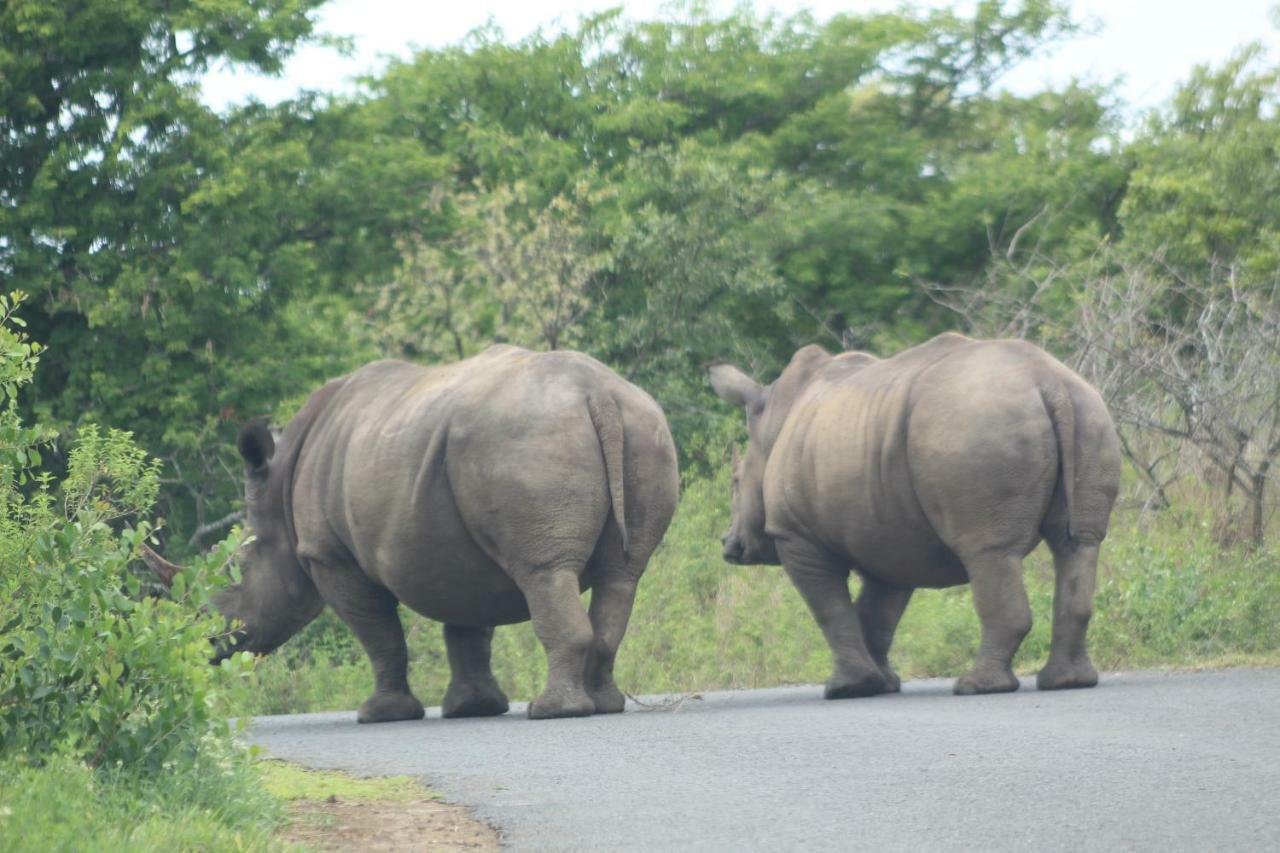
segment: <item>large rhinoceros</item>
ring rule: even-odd
[[[1114,425],[1097,391],[1041,349],[1020,341],[980,341],[948,333],[886,360],[860,352],[832,356],[816,345],[799,350],[775,383],[765,388],[733,366],[722,364],[709,369],[713,387],[723,399],[746,409],[750,440],[745,460],[735,461],[732,524],[724,539],[724,558],[734,563],[782,564],[808,605],[832,649],[835,670],[824,691],[828,699],[897,691],[900,683],[887,658],[897,624],[915,588],[970,584],[983,633],[974,668],[956,682],[956,694],[1014,691],[1019,686],[1010,661],[1032,623],[1022,576],[1022,559],[1043,539],[1053,552],[1056,578],[1051,653],[1036,682],[1041,689],[1093,686],[1098,677],[1086,651],[1099,545],[1105,536],[1120,477],[1121,459]],[[849,598],[849,572],[860,574],[863,587],[856,603]]]
[[[533,719],[622,711],[625,699],[612,678],[614,660],[631,612],[638,581],[674,514],[678,484],[676,453],[662,410],[649,396],[586,355],[567,352],[538,353],[497,345],[478,356],[447,366],[427,368],[399,361],[376,361],[315,391],[276,442],[264,422],[250,423],[237,442],[245,463],[247,523],[254,538],[239,555],[243,582],[215,596],[218,611],[243,623],[234,647],[264,654],[281,645],[329,605],[354,632],[372,661],[376,690],[358,711],[359,722],[420,719],[425,709],[408,688],[406,645],[398,613],[399,603],[443,624],[452,678],[442,705],[445,717],[501,715],[509,706],[489,667],[493,626],[531,620],[548,658],[547,688],[528,708]],[[152,565],[170,574],[175,567],[152,553]],[[589,614],[579,594],[592,588]]]

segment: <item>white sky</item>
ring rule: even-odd
[[[1030,92],[1048,85],[1059,86],[1074,78],[1092,82],[1120,81],[1120,97],[1136,110],[1160,105],[1196,63],[1220,63],[1238,47],[1256,39],[1266,43],[1274,58],[1280,38],[1269,13],[1276,0],[1073,0],[1076,20],[1097,22],[1101,32],[1065,43],[1013,72],[1002,83],[1016,92]],[[382,69],[388,56],[409,57],[414,47],[442,47],[459,42],[468,32],[492,19],[511,38],[519,38],[539,29],[573,28],[579,16],[622,5],[627,18],[644,19],[662,16],[661,0],[473,0],[455,3],[434,0],[333,0],[320,9],[320,32],[353,37],[355,52],[347,59],[331,49],[305,48],[293,57],[281,78],[268,78],[225,68],[212,71],[204,82],[205,101],[218,108],[255,98],[270,103],[292,96],[300,90],[351,91],[353,77]],[[745,5],[786,14],[808,9],[821,21],[837,13],[889,10],[903,5],[895,0],[752,0]],[[927,8],[957,5],[963,10],[972,4],[922,0],[914,5]],[[723,0],[709,0],[711,9],[724,13],[737,4]]]

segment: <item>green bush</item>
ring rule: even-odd
[[[235,755],[227,715],[230,698],[253,663],[244,653],[216,667],[209,666],[210,637],[221,629],[221,621],[206,614],[209,592],[225,582],[217,570],[238,544],[232,538],[175,577],[171,598],[150,597],[146,581],[131,569],[149,529],[143,520],[156,498],[158,465],[137,448],[128,434],[82,426],[68,458],[67,474],[58,480],[41,470],[40,448],[50,439],[44,429],[27,427],[18,419],[15,397],[34,372],[41,348],[23,338],[13,311],[21,296],[0,297],[0,763],[11,772],[64,760],[141,776],[160,774],[181,776],[208,761],[210,751]]]

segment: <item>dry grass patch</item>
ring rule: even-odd
[[[464,807],[442,802],[438,795],[407,776],[358,778],[340,772],[311,770],[278,761],[268,761],[261,764],[266,789],[289,804],[290,822],[280,835],[280,840],[315,850],[340,851],[399,851],[403,850],[474,851],[498,851],[499,835],[493,828],[475,819]]]

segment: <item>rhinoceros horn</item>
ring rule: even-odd
[[[144,542],[141,546],[141,554],[143,559],[152,570],[158,575],[161,582],[166,588],[171,587],[174,577],[182,571],[181,567],[165,559],[152,549]]]

